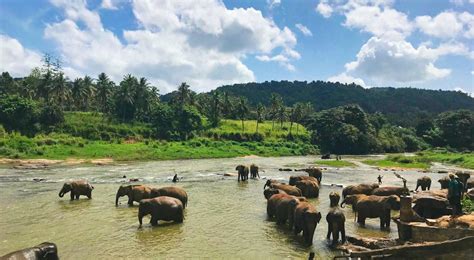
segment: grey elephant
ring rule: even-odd
[[[463,183],[464,191],[468,190],[467,189],[467,186],[468,180],[470,177],[470,173],[466,172],[463,172],[459,171],[454,174],[458,177],[459,177],[460,181]]]
[[[385,196],[395,195],[399,196],[409,194],[409,192],[408,188],[395,186],[383,186],[385,187],[380,187],[373,190],[372,195]]]
[[[294,186],[289,185],[281,183],[279,183],[273,180],[267,180],[267,181],[264,186],[264,188],[268,186],[268,187],[282,190],[288,194],[290,195],[297,196],[302,196],[302,193],[300,189]]]
[[[252,179],[254,179],[258,177],[259,178],[260,178],[259,171],[259,167],[257,165],[253,164],[251,164],[250,167],[250,175]]]
[[[139,226],[142,227],[142,221],[143,217],[149,214],[152,216],[150,222],[152,226],[158,226],[158,220],[173,221],[178,223],[182,223],[184,219],[184,210],[182,202],[178,199],[172,197],[164,196],[148,199],[144,199],[140,201],[138,214]]]
[[[152,188],[151,191],[151,198],[162,196],[167,196],[179,199],[182,203],[183,204],[183,208],[186,208],[188,200],[188,196],[185,190],[179,187],[174,186],[172,187]]]
[[[239,165],[234,169],[238,171],[238,181],[244,181],[248,180],[249,172],[249,167],[248,167],[244,165]]]
[[[438,180],[439,184],[440,182],[441,188],[442,189],[448,189],[450,179],[446,176]]]
[[[338,205],[340,198],[340,194],[336,192],[332,192],[329,194],[330,202],[330,208],[328,213],[326,216],[326,220],[328,224],[327,238],[329,240],[332,234],[332,246],[334,246],[338,243],[339,239],[339,233],[341,236],[343,244],[346,240],[345,233],[345,217],[344,212],[340,209]]]
[[[267,214],[269,218],[273,218],[274,216],[276,219],[278,224],[283,224],[288,220],[290,202],[293,201],[308,201],[303,197],[298,197],[281,193],[283,194],[276,194],[270,197],[267,202]]]
[[[70,192],[70,199],[72,200],[76,199],[77,201],[81,195],[87,196],[90,200],[92,197],[92,190],[95,188],[85,180],[76,180],[64,183],[62,188],[59,193],[59,197],[63,197],[66,193]]]
[[[288,194],[282,190],[277,189],[273,188],[268,188],[266,189],[265,189],[263,193],[264,193],[264,196],[267,200],[271,198],[270,197],[276,194]]]
[[[295,185],[296,183],[297,182],[303,180],[309,180],[316,181],[318,180],[314,177],[310,176],[290,176],[289,179],[289,185]]]
[[[400,200],[398,196],[394,195],[388,196],[383,196],[371,195],[362,199],[357,202],[356,210],[357,214],[357,222],[362,225],[365,225],[366,218],[380,218],[380,228],[382,229],[390,227],[390,220],[391,209],[400,209]]]
[[[366,184],[350,185],[346,187],[344,187],[342,193],[342,197],[344,198],[349,195],[361,194],[370,195],[372,194],[373,190],[379,187],[379,185],[374,183],[375,184]]]
[[[319,183],[321,183],[322,179],[322,170],[319,168],[313,167],[309,167],[311,168],[307,168],[303,170],[309,174],[309,176],[314,177],[318,180]]]
[[[36,246],[16,251],[5,255],[0,257],[0,259],[5,260],[59,260],[58,253],[56,244],[48,242],[44,242]]]
[[[118,202],[120,197],[124,196],[128,196],[128,205],[132,206],[134,201],[139,202],[143,199],[145,199],[152,198],[151,194],[152,188],[149,187],[144,185],[123,185],[121,186],[120,186],[116,194],[116,196],[115,205],[118,206]]]
[[[308,202],[295,202],[294,200],[290,202],[290,208],[289,214],[293,212],[292,208],[294,208],[293,225],[295,235],[296,235],[303,231],[303,235],[304,239],[307,244],[312,244],[313,239],[315,230],[322,217],[320,212],[316,210],[315,206]],[[290,225],[291,228],[291,222]]]
[[[354,212],[356,212],[357,206],[357,204],[360,200],[365,199],[371,195],[360,194],[357,194],[353,195],[349,195],[345,197],[341,203],[340,207],[344,208],[344,204],[348,204],[352,206],[353,213]]]
[[[295,186],[299,189],[301,190],[302,197],[303,196],[309,198],[315,198],[319,197],[319,186],[317,181],[307,180],[302,180],[297,182],[296,182]]]
[[[423,176],[423,177],[417,179],[416,187],[415,191],[417,191],[420,186],[422,190],[422,191],[429,190],[430,190],[431,182],[431,178],[427,176]]]
[[[414,203],[413,209],[418,215],[424,218],[437,218],[442,216],[447,215],[452,213],[447,197],[442,194],[437,193],[433,192],[421,192],[414,195],[413,200],[413,205]]]

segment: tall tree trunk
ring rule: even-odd
[[[275,122],[274,119],[272,119],[272,132],[274,129]]]
[[[296,135],[298,135],[298,130],[299,124],[296,124]]]
[[[292,131],[293,121],[291,121],[290,124],[289,135],[291,136]]]
[[[257,120],[256,125],[256,133],[258,133],[259,121],[260,120]]]
[[[244,119],[240,120],[242,121],[242,132],[244,132]]]

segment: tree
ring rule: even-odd
[[[256,117],[257,115],[256,122],[256,133],[258,133],[259,125],[260,122],[263,122],[264,118],[265,108],[263,105],[264,104],[259,103],[257,106],[256,111]]]
[[[133,120],[135,116],[135,108],[134,104],[135,100],[135,88],[138,84],[138,80],[134,77],[128,73],[120,83],[118,88],[115,94],[114,101],[115,99],[115,115],[119,118],[124,122]]]
[[[281,96],[275,93],[272,93],[270,99],[270,115],[272,119],[272,132],[274,129],[274,124],[280,110],[283,105],[283,102]]]
[[[185,140],[188,140],[191,133],[198,130],[202,128],[202,120],[201,116],[194,106],[186,105],[181,110],[177,110],[176,112],[177,114],[176,118],[178,119],[177,130],[182,138]]]
[[[281,103],[278,108],[277,113],[277,118],[280,123],[280,128],[283,128],[283,123],[287,118],[287,108]]]
[[[293,123],[298,122],[301,120],[303,111],[303,104],[301,103],[297,103],[293,105],[289,112],[290,117],[290,126],[289,133],[291,136],[292,132]]]
[[[443,113],[438,116],[435,121],[437,126],[441,132],[441,138],[444,140],[445,144],[450,146],[454,148],[461,149],[474,150],[474,112],[467,110],[459,110],[455,111],[451,111]]]
[[[89,102],[92,98],[95,92],[95,87],[93,81],[93,79],[89,76],[85,76],[82,81],[82,87],[81,85],[82,91],[82,93],[80,102],[84,111],[88,111],[89,109],[90,102]]]
[[[222,103],[219,92],[215,91],[212,94],[212,96],[210,102],[210,120],[211,126],[216,127],[218,126],[220,119]]]
[[[33,135],[38,129],[37,125],[40,112],[38,104],[34,101],[30,99],[24,98],[17,95],[0,95],[0,124],[4,126],[7,131],[18,131],[24,134],[29,135]]]
[[[51,87],[51,92],[53,99],[54,103],[58,105],[61,110],[62,110],[65,103],[70,97],[71,91],[67,79],[61,71],[53,80]]]
[[[190,86],[184,82],[178,87],[177,94],[172,102],[176,104],[180,107],[185,107],[183,106],[187,105],[191,104],[192,95],[192,91],[190,90]]]
[[[224,92],[223,99],[223,103],[222,112],[224,116],[224,117],[228,119],[233,118],[234,109],[234,105],[228,93],[229,92]]]
[[[114,84],[105,73],[100,73],[97,80],[96,85],[96,95],[95,95],[98,107],[100,112],[105,113],[109,112],[110,108],[110,105],[109,101],[112,95]]]
[[[247,101],[244,97],[240,97],[239,102],[237,106],[236,111],[242,124],[242,132],[244,132],[244,121],[249,111]]]

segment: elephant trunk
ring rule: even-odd
[[[266,188],[268,183],[265,183],[264,187],[262,188],[265,189]]]
[[[120,197],[118,193],[116,195],[115,205],[118,206],[118,201]]]
[[[345,199],[341,202],[340,207],[343,208],[344,208],[344,205],[346,201],[345,200]]]
[[[58,195],[60,195],[58,196],[62,198],[63,197],[65,193],[64,193],[63,189],[61,189]]]

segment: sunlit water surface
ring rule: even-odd
[[[0,255],[47,241],[58,244],[60,257],[64,259],[165,258],[248,258],[252,259],[283,258],[306,258],[311,250],[319,257],[327,258],[338,254],[329,249],[326,239],[327,225],[325,218],[329,205],[328,194],[332,191],[342,191],[340,187],[330,186],[330,184],[350,184],[375,181],[378,174],[384,175],[384,184],[402,184],[392,173],[368,168],[329,168],[324,172],[320,198],[311,200],[323,214],[323,218],[317,227],[312,246],[304,246],[301,236],[295,236],[285,227],[280,227],[266,218],[266,201],[262,195],[265,178],[274,178],[287,181],[290,175],[303,173],[277,171],[282,167],[300,168],[310,165],[317,157],[281,157],[277,158],[245,158],[165,161],[120,164],[107,166],[80,166],[34,170],[20,170],[0,168]],[[151,227],[145,219],[143,228],[138,229],[137,206],[131,207],[126,206],[127,197],[122,197],[120,206],[115,208],[114,201],[117,188],[126,181],[121,177],[139,178],[141,183],[157,187],[173,185],[170,181],[175,172],[184,179],[175,185],[182,187],[188,192],[189,202],[185,212],[185,219],[183,224],[162,223],[157,227]],[[347,234],[374,237],[396,237],[396,225],[392,223],[390,231],[379,231],[379,219],[369,219],[364,229],[353,222],[354,216],[350,208],[345,208]],[[95,186],[92,201],[85,198],[70,202],[68,194],[60,199],[58,193],[64,180],[85,178]],[[236,165],[241,163],[247,164],[256,163],[264,172],[259,173],[264,179],[238,183],[236,177],[223,177],[224,173],[233,172]],[[439,174],[424,174],[412,171],[401,172],[413,190],[417,177],[427,175],[432,177],[434,187],[438,187]],[[32,178],[46,178],[44,182],[34,182]]]

